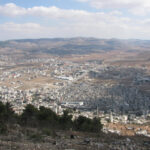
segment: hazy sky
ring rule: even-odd
[[[0,40],[14,39],[27,38],[42,38],[65,37],[76,37],[80,36],[85,37],[112,38],[120,38],[125,39],[129,38],[140,39],[150,39],[150,0],[0,0]]]

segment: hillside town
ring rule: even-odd
[[[50,108],[59,115],[61,115],[65,109],[69,109],[73,110],[72,114],[74,119],[81,115],[89,118],[100,117],[101,121],[104,125],[103,131],[106,133],[116,133],[120,135],[124,134],[125,131],[128,136],[128,129],[134,135],[142,135],[150,137],[150,129],[148,128],[135,127],[119,128],[119,124],[130,125],[134,124],[147,126],[150,122],[150,102],[148,94],[146,90],[141,92],[140,88],[144,85],[148,85],[150,81],[150,76],[145,72],[149,71],[145,68],[138,67],[136,68],[128,67],[124,68],[111,66],[101,61],[89,61],[85,63],[78,63],[64,60],[57,57],[53,57],[45,59],[39,58],[30,58],[16,61],[14,58],[6,57],[0,57],[0,67],[1,71],[0,76],[0,100],[5,103],[9,101],[12,105],[14,110],[19,114],[21,114],[27,104],[33,104],[38,108],[42,106]],[[128,79],[128,84],[124,81]]]

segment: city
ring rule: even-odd
[[[127,64],[132,60],[126,60],[125,55],[131,55],[127,52],[117,53],[115,59],[112,52],[107,52],[105,58],[101,53],[97,54],[98,58],[92,58],[89,54],[78,56],[77,60],[71,60],[67,55],[62,57],[58,55],[57,56],[41,54],[42,55],[35,54],[30,57],[29,53],[23,60],[21,55],[13,54],[11,57],[5,50],[5,54],[1,55],[0,60],[0,67],[1,71],[0,76],[0,98],[3,103],[10,102],[12,105],[15,112],[21,114],[27,104],[32,104],[38,108],[42,106],[50,108],[59,115],[62,115],[64,110],[68,108],[74,110],[71,114],[76,118],[81,115],[85,116],[89,118],[100,117],[104,127],[103,129],[105,133],[111,132],[121,135],[144,135],[148,137],[150,136],[150,129],[148,125],[150,122],[150,105],[149,88],[150,78],[149,61],[142,62],[143,58],[136,66],[131,63]],[[116,65],[117,61],[119,56],[119,61],[122,62],[126,61],[128,63],[124,65]],[[137,50],[132,57],[136,60],[139,52]],[[70,55],[73,59],[77,56]],[[112,60],[108,61],[111,54]],[[135,123],[138,126],[133,127]],[[139,63],[143,62],[143,65]],[[124,126],[121,128],[118,126]],[[132,133],[127,133],[132,131]]]

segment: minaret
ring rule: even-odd
[[[113,123],[113,116],[111,111],[110,116],[110,122]]]
[[[97,105],[97,117],[99,117],[99,110]]]

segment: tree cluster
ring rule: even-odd
[[[20,115],[16,114],[9,103],[4,104],[0,102],[0,130],[1,134],[2,132],[7,126],[9,123],[9,125],[14,124],[18,124],[23,127],[29,127],[42,129],[61,130],[67,130],[71,129],[76,131],[91,132],[100,132],[102,128],[102,125],[99,118],[90,119],[82,116],[80,116],[74,120],[72,120],[72,115],[69,115],[69,111],[65,110],[61,116],[58,115],[49,108],[45,108],[44,106],[41,106],[39,109],[30,104],[27,105],[23,111],[24,112]]]

